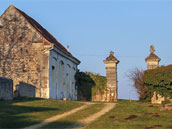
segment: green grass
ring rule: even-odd
[[[76,124],[78,124],[78,122],[76,122],[87,117],[101,110],[104,106],[104,104],[98,103],[100,104],[95,104],[88,107],[87,108],[77,112],[77,113],[71,115],[61,119],[55,122],[49,124],[41,128],[54,128],[58,129],[69,128]]]
[[[144,129],[150,127],[157,129],[172,127],[172,111],[160,111],[159,106],[161,105],[157,105],[149,106],[152,104],[136,101],[131,101],[120,100],[115,108],[106,114],[94,121],[85,128],[90,129],[127,129]],[[0,101],[0,128],[21,128],[29,126],[40,122],[47,118],[55,115],[60,114],[80,106],[83,104],[79,102],[69,101],[48,100],[42,99],[33,99],[29,98],[31,99],[27,99],[8,101]],[[104,103],[99,103],[90,106],[69,116],[63,118],[55,122],[49,124],[41,128],[69,128],[78,123],[78,121],[91,115],[99,111],[104,107]],[[132,119],[125,120],[131,115],[135,115],[138,117]]]
[[[8,101],[0,101],[0,128],[21,128],[29,126],[40,122],[47,118],[48,118],[55,115],[64,113],[65,112],[80,106],[83,104],[79,102],[69,101],[63,101],[53,100],[39,99],[35,99],[29,98],[27,99],[18,100]]]
[[[152,104],[148,103],[145,103],[137,101],[128,101],[120,100],[122,101],[118,101],[118,105],[113,109],[109,112],[90,124],[85,128],[90,129],[116,129],[144,129],[150,127],[162,129],[163,128],[168,128],[170,125],[172,128],[172,111],[160,111],[159,106],[161,105],[153,105],[153,107],[149,106]],[[133,119],[130,119],[126,120],[125,118],[129,117],[131,115],[137,115],[137,117]],[[159,117],[155,117],[158,116],[159,114]]]

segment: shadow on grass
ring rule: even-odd
[[[73,122],[71,121],[55,121],[57,122],[53,122],[42,127],[40,128],[43,129],[67,129],[80,128],[85,126],[85,124],[83,123],[78,122],[74,121]]]
[[[35,124],[41,122],[40,115],[41,117],[41,112],[46,112],[56,110],[58,110],[58,108],[39,107],[31,106],[33,105],[28,106],[18,105],[14,105],[14,103],[22,102],[26,102],[31,101],[40,100],[39,98],[35,99],[36,98],[27,98],[23,99],[20,99],[22,100],[16,99],[12,101],[0,101],[0,128],[20,128]],[[38,114],[39,116],[39,117],[37,116]]]

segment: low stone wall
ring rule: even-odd
[[[36,95],[36,87],[32,85],[22,82],[20,82],[16,87],[16,95],[14,96],[23,97],[35,97]]]
[[[1,77],[0,78],[0,100],[12,100],[13,98],[13,80]]]
[[[98,90],[97,93],[93,96],[92,97],[92,101],[96,101],[107,102],[107,92],[108,91],[104,90],[104,94],[101,94]]]

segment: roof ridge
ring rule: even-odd
[[[24,12],[17,8],[13,5],[10,5],[4,12],[0,17],[0,18],[11,8],[16,10],[19,14],[20,15],[25,19],[32,28],[44,38],[44,40],[45,40],[49,43],[53,44],[62,51],[69,56],[73,58],[77,61],[80,62],[80,61],[69,52],[58,40],[55,40],[57,39],[42,26],[35,20],[31,17],[29,16]]]
[[[10,6],[9,4],[9,6],[3,13],[0,17],[2,17],[9,9],[10,8],[15,8],[15,6],[11,4]]]
[[[53,39],[59,43],[54,36],[50,33],[41,25],[35,20],[31,17],[28,15],[23,11],[19,9],[14,6],[13,7],[24,17],[35,30],[39,33],[40,33],[41,36],[51,43],[54,43],[50,41],[45,38],[43,34],[42,34],[40,29],[42,29],[46,31],[47,33],[53,37]],[[37,27],[33,24],[32,24],[30,20],[28,20],[31,19],[32,20],[40,26],[42,28],[35,28]],[[26,19],[28,18],[30,19]]]
[[[35,31],[39,33],[45,40],[52,44],[53,44],[68,55],[80,62],[80,61],[71,54],[58,40],[50,33],[41,25],[35,20],[31,17],[25,13],[25,12],[17,8],[13,5],[10,5],[1,16],[10,8],[14,8],[20,15],[24,17],[25,21],[26,19],[27,21],[31,26],[31,28],[32,26],[34,30],[35,28]]]

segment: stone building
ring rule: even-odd
[[[158,67],[159,65],[159,63],[161,59],[155,54],[155,50],[153,45],[151,45],[150,48],[150,54],[145,60],[147,63],[147,69],[154,69]],[[163,100],[164,102],[165,98],[159,94],[156,93],[156,91],[154,91],[153,96],[151,99],[151,100],[152,103],[156,103],[161,104],[162,102]]]
[[[0,17],[0,76],[6,77],[14,80],[14,85],[18,85],[21,81],[22,82],[35,86],[36,86],[36,97],[56,99],[61,99],[66,98],[69,100],[77,100],[77,93],[75,87],[75,80],[74,76],[77,69],[77,65],[81,62],[76,58],[61,44],[45,29],[37,22],[32,18],[26,14],[22,11],[11,5],[6,10]],[[14,91],[16,87],[14,86]]]
[[[109,56],[105,59],[107,60],[104,60],[104,62],[106,65],[106,73],[107,85],[106,98],[107,96],[106,101],[117,101],[118,97],[117,90],[117,65],[119,62],[119,60],[115,57],[114,56],[114,52],[111,51]]]

